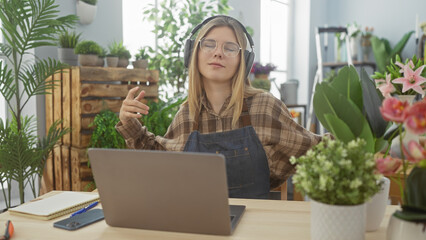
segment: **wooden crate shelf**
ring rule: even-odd
[[[150,100],[158,100],[158,86],[159,72],[155,70],[113,68],[91,67],[72,67],[58,72],[49,78],[55,80],[57,85],[51,93],[45,96],[46,121],[46,129],[50,128],[54,121],[62,119],[61,128],[71,128],[71,133],[66,135],[61,139],[60,143],[54,150],[46,165],[46,169],[44,173],[42,186],[44,191],[57,190],[83,190],[85,184],[91,181],[91,173],[90,169],[83,166],[87,162],[84,158],[82,151],[85,151],[90,142],[90,139],[93,129],[90,125],[93,121],[95,116],[102,110],[107,108],[118,114],[123,100],[131,88],[138,86],[140,87],[139,91],[146,91],[144,102],[146,103]]]

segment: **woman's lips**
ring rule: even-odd
[[[219,67],[225,67],[219,63],[209,63],[210,66]]]

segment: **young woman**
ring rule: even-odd
[[[146,130],[137,119],[143,114],[148,114],[149,107],[139,101],[145,96],[143,91],[135,97],[138,88],[132,88],[123,102],[120,112],[120,121],[116,127],[126,141],[129,148],[164,150],[171,151],[188,151],[218,153],[225,155],[226,159],[229,197],[252,198],[268,198],[269,190],[280,185],[294,172],[294,166],[289,163],[289,157],[303,155],[307,150],[320,141],[321,137],[308,131],[293,121],[285,105],[269,93],[251,87],[247,77],[247,68],[251,68],[252,64],[245,59],[246,37],[250,37],[240,22],[228,16],[216,16],[202,25],[191,52],[189,68],[189,85],[187,102],[183,103],[164,137],[154,135]]]

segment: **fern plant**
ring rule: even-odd
[[[37,138],[35,130],[35,116],[22,116],[22,111],[30,99],[37,95],[48,94],[56,85],[56,80],[45,80],[50,76],[67,66],[51,58],[41,60],[37,58],[33,61],[24,61],[34,48],[45,46],[55,46],[57,42],[57,32],[73,26],[78,18],[74,15],[58,17],[59,10],[54,0],[0,0],[0,19],[2,23],[2,31],[5,41],[0,47],[0,51],[7,59],[9,64],[0,64],[0,92],[4,97],[12,116],[12,120],[0,121],[1,142],[0,147],[1,182],[9,185],[12,180],[17,181],[19,186],[20,202],[24,203],[24,189],[29,183],[35,198],[38,190],[34,180],[41,177],[46,159],[56,143],[62,136],[68,133],[70,129],[59,129],[61,123],[57,121],[49,128],[47,136],[43,138]],[[5,198],[7,207],[10,207],[10,191],[9,198]]]
[[[108,109],[106,109],[97,114],[93,122],[88,126],[95,127],[91,137],[91,141],[90,142],[89,147],[102,148],[125,148],[126,146],[124,139],[120,134],[116,131],[115,126],[119,120],[118,116],[115,113]]]
[[[166,101],[158,100],[158,102],[153,101],[149,101],[147,105],[149,106],[149,114],[143,116],[142,121],[144,125],[149,131],[156,135],[160,136],[164,136],[176,113],[179,109],[179,107],[187,98],[181,95],[176,96],[171,98]]]

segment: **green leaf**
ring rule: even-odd
[[[334,115],[345,122],[349,127],[354,136],[359,136],[362,128],[362,122],[364,118],[361,112],[355,104],[344,96],[337,92],[334,88],[330,87],[328,83],[324,83],[317,84],[314,95],[313,105],[315,114],[326,129],[330,130],[331,128],[325,119],[325,114],[330,114]]]
[[[371,38],[371,42],[374,55],[376,62],[377,67],[379,71],[380,72],[384,72],[386,68],[387,62],[390,57],[390,51],[389,53],[386,49],[386,45],[384,41],[380,39],[375,36],[374,36],[372,37]]]
[[[360,110],[362,110],[363,102],[362,94],[362,90],[357,71],[353,66],[344,66],[338,73],[337,77],[332,81],[330,85],[338,92],[357,105]]]
[[[390,56],[390,58],[392,58],[396,55],[399,54],[397,55],[401,54],[402,51],[409,39],[414,32],[415,31],[411,31],[407,33],[401,38],[401,39],[395,46],[392,50]]]
[[[364,109],[366,116],[366,118],[370,126],[373,133],[376,138],[382,137],[386,131],[388,124],[383,118],[379,109],[382,104],[382,100],[378,93],[376,88],[373,82],[369,77],[364,68],[361,68],[361,82],[363,94],[364,105]]]
[[[346,123],[340,119],[336,116],[331,114],[325,114],[325,119],[330,127],[330,132],[338,139],[346,143],[350,142],[351,140],[355,139],[355,137]]]

